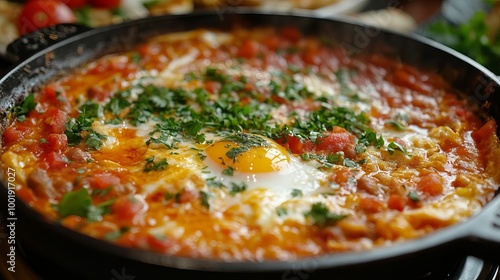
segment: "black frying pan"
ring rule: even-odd
[[[18,249],[31,257],[31,264],[51,271],[50,279],[200,279],[205,276],[217,279],[311,279],[400,278],[402,272],[407,279],[424,274],[428,270],[452,263],[465,253],[500,262],[500,197],[497,196],[477,215],[465,222],[436,232],[420,239],[364,252],[342,253],[284,262],[273,261],[259,262],[226,262],[215,260],[203,260],[168,256],[136,249],[123,248],[79,234],[45,219],[21,201],[16,202],[16,234]],[[241,10],[230,13],[203,12],[186,15],[149,18],[82,32],[76,27],[63,26],[56,28],[60,35],[45,37],[39,34],[34,37],[39,44],[66,36],[68,31],[74,35],[43,49],[32,48],[27,55],[21,51],[24,39],[9,46],[10,55],[19,55],[21,60],[0,80],[0,97],[1,131],[7,124],[6,112],[26,96],[29,89],[36,88],[46,82],[104,54],[127,49],[152,36],[162,33],[187,30],[201,27],[210,28],[227,28],[237,24],[248,26],[296,26],[306,34],[317,34],[330,37],[346,49],[351,55],[377,53],[399,59],[408,64],[427,69],[440,74],[453,86],[466,94],[471,103],[482,109],[484,115],[493,117],[500,124],[500,85],[495,75],[471,60],[445,47],[420,37],[404,35],[356,24],[343,19],[323,19],[306,16],[263,13]],[[1,201],[7,201],[7,188],[5,178],[0,189]],[[53,269],[52,263],[58,263],[62,268]]]

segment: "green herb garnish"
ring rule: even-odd
[[[159,161],[155,162],[155,156],[153,156],[149,158],[145,158],[146,164],[143,171],[145,172],[156,171],[160,171],[165,169],[168,165],[166,158],[164,158]]]
[[[72,215],[74,215],[86,218],[90,221],[98,221],[102,220],[102,215],[109,213],[109,207],[115,200],[110,200],[97,205],[92,205],[92,199],[88,192],[88,189],[82,188],[76,191],[72,191],[64,194],[62,198],[58,204],[53,205],[53,207],[58,213],[62,218]]]
[[[344,219],[347,215],[340,215],[329,211],[325,204],[321,203],[315,203],[311,205],[311,210],[307,212],[304,214],[306,218],[310,218],[313,222],[315,224],[321,226],[326,226],[331,225],[340,220]]]

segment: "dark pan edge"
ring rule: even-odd
[[[85,245],[98,251],[111,252],[115,255],[133,259],[146,263],[152,263],[162,266],[170,266],[185,269],[232,272],[237,271],[275,271],[291,270],[304,266],[304,260],[289,262],[243,263],[231,263],[208,260],[204,261],[171,257],[151,253],[120,248],[109,244],[103,244],[92,239],[86,240],[87,237],[69,231],[56,225],[48,224],[59,234],[66,236],[72,241],[77,242],[84,240]],[[388,248],[361,253],[345,254],[339,261],[339,256],[330,256],[308,259],[312,262],[317,263],[317,269],[354,266],[361,264],[379,263],[390,261],[398,256],[413,255],[417,252],[426,253],[424,251],[441,244],[435,248],[448,248],[463,241],[457,239],[456,233],[463,225],[459,225],[438,232],[422,239],[408,242]],[[36,55],[21,63],[0,80],[0,110],[12,107],[14,103],[21,101],[28,88],[35,87],[39,82],[55,75],[56,69],[47,69],[37,70],[35,75],[22,75],[23,68],[49,53],[70,43],[114,30],[119,30],[130,25],[133,30],[134,22],[87,32],[56,45]],[[470,72],[484,73],[477,78],[482,80],[479,84],[485,87],[493,85],[495,95],[492,99],[498,101],[498,81],[495,75],[471,60],[441,45],[426,39],[413,36],[406,36],[408,40],[415,40],[422,44],[428,44],[431,48],[435,48],[446,53],[459,64],[468,64],[471,68]],[[6,98],[6,84],[12,86],[16,75],[21,79],[21,83],[26,83],[21,88],[18,84],[13,94],[14,98]],[[18,208],[31,218],[38,221],[44,221],[40,217],[30,216],[32,211],[28,206],[19,204]],[[390,38],[401,36],[401,34],[383,33]],[[328,24],[329,19],[314,20]],[[498,107],[489,114],[498,114]],[[5,191],[5,182],[3,182],[2,195]],[[477,99],[482,101],[491,99],[489,94],[487,99]],[[88,57],[92,57],[96,55],[89,52]],[[152,20],[162,21],[163,17]],[[238,15],[227,14],[229,17]],[[184,18],[191,18],[190,14]],[[366,28],[360,24],[360,28]],[[450,245],[446,241],[452,242]]]

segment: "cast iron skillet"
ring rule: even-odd
[[[382,278],[400,277],[402,272],[411,280],[411,275],[419,276],[429,270],[450,263],[466,253],[500,262],[500,197],[497,196],[477,215],[465,222],[439,231],[417,240],[364,252],[335,254],[283,262],[274,261],[256,262],[226,262],[210,259],[202,260],[168,256],[136,249],[123,248],[79,234],[45,219],[20,200],[16,204],[16,239],[19,251],[31,256],[32,264],[52,271],[50,278],[83,279],[195,279],[210,277],[214,279],[329,279]],[[64,35],[68,28],[76,34],[42,50],[35,50],[10,70],[0,81],[0,110],[2,131],[8,121],[5,117],[10,108],[21,101],[30,90],[106,53],[129,49],[139,42],[158,34],[200,28],[227,28],[237,24],[245,26],[296,26],[306,34],[316,34],[328,37],[347,49],[350,55],[377,53],[401,60],[405,63],[439,73],[456,88],[464,92],[473,105],[486,115],[494,118],[500,124],[500,85],[495,75],[471,60],[447,48],[423,38],[394,33],[356,24],[344,19],[323,19],[300,15],[262,13],[246,10],[234,10],[230,13],[202,12],[187,15],[154,17],[86,31],[78,34],[76,27],[59,27],[59,37]],[[7,201],[6,181],[4,177],[0,191],[2,201]],[[8,48],[12,54],[19,54],[20,43],[16,42]],[[38,41],[49,38],[37,34]],[[60,264],[56,270],[50,265],[54,263]]]

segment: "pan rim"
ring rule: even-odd
[[[133,248],[126,248],[70,230],[50,221],[45,221],[42,215],[30,207],[22,200],[22,207],[17,207],[33,218],[45,223],[67,237],[77,242],[82,242],[98,251],[105,251],[116,256],[122,256],[145,263],[175,268],[204,271],[231,272],[253,272],[280,271],[293,269],[309,261],[316,263],[318,269],[325,268],[334,268],[381,262],[414,254],[446,245],[450,242],[460,242],[467,237],[467,226],[473,222],[475,217],[471,216],[467,220],[455,225],[449,226],[417,239],[408,240],[401,243],[392,244],[388,247],[378,247],[368,250],[357,252],[338,253],[311,257],[288,261],[238,262],[218,260],[187,258],[167,255]],[[67,44],[84,40],[100,33],[109,33],[115,30],[132,27],[142,21],[150,21],[155,20],[162,21],[168,18],[176,18],[180,16],[167,15],[146,19],[137,20],[87,31],[51,46],[18,63],[7,72],[0,80],[0,85],[5,84],[7,80],[13,79],[16,73],[35,60]],[[382,30],[429,46],[451,55],[473,67],[500,86],[500,81],[496,75],[486,68],[470,58],[434,41],[417,34],[404,34],[388,30]],[[242,16],[263,15],[277,17],[306,17],[314,20],[335,21],[365,27],[365,25],[339,17],[333,18],[322,18],[314,16],[292,13],[259,12],[242,9],[233,15]],[[210,16],[217,16],[215,12],[203,11],[185,15],[179,17],[188,18],[197,17],[201,15]],[[448,236],[456,236],[456,231],[464,231],[465,235],[450,240]],[[2,193],[6,192],[7,188],[4,180],[1,181]],[[487,204],[500,200],[498,196]]]

